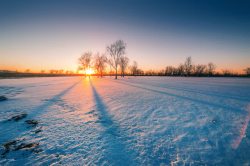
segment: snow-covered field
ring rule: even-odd
[[[10,100],[0,101],[0,165],[47,165],[51,164],[76,165],[180,165],[250,165],[250,130],[248,126],[250,118],[250,79],[244,78],[184,78],[162,77],[132,77],[116,80],[108,77],[104,78],[56,77],[52,78],[33,78],[0,80],[0,95],[6,96]]]

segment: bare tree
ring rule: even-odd
[[[50,72],[50,74],[54,74],[54,70],[52,69],[48,72]]]
[[[140,75],[144,75],[144,71],[141,69],[137,69],[136,74],[142,76]]]
[[[92,54],[91,52],[87,52],[85,53],[78,59],[79,63],[81,66],[81,67],[85,72],[85,76],[87,76],[86,70],[90,68],[90,66]]]
[[[130,68],[131,72],[131,73],[134,77],[136,75],[138,70],[138,66],[136,61],[135,60]]]
[[[233,72],[227,69],[223,69],[222,72],[223,76],[233,76],[234,75]]]
[[[247,76],[250,76],[250,67],[247,68],[243,71],[245,71]]]
[[[109,70],[110,78],[112,74],[113,62],[111,59],[108,59],[107,63],[109,64]]]
[[[193,68],[192,62],[192,58],[191,57],[187,57],[189,58],[186,58],[186,60],[184,64],[184,68],[186,76],[190,76]]]
[[[170,76],[174,75],[175,68],[171,66],[167,66],[165,69],[165,74],[166,76]]]
[[[208,66],[204,65],[199,64],[199,65],[194,66],[194,73],[196,76],[200,76],[205,75],[206,69],[206,67]]]
[[[208,62],[207,68],[207,72],[209,76],[212,76],[214,74],[216,67],[216,65],[211,62],[209,64]]]
[[[121,75],[121,77],[124,77],[125,76],[125,72],[129,62],[129,58],[125,56],[121,56],[120,61]]]
[[[99,53],[97,53],[95,57],[95,65],[94,63],[95,68],[97,71],[97,72],[100,76],[101,77],[103,76],[103,72],[105,69],[107,61],[108,61],[106,56],[104,55],[106,54],[99,55]]]
[[[185,66],[182,64],[180,64],[177,70],[177,75],[181,76],[185,75]]]
[[[154,73],[155,72],[151,69],[147,71],[144,73],[148,76],[152,76]],[[131,67],[131,75],[132,73],[132,65]]]
[[[63,74],[64,70],[62,69],[58,70],[59,75],[60,74]]]
[[[107,52],[110,54],[112,63],[111,64],[112,66],[115,70],[115,79],[117,79],[118,64],[119,66],[121,56],[125,54],[126,45],[124,41],[122,40],[118,40],[112,44],[111,45],[107,47]]]

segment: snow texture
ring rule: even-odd
[[[250,165],[250,131],[249,127],[250,113],[250,79],[246,78],[192,78],[170,77],[128,77],[124,79],[115,80],[109,77],[104,78],[62,77],[52,78],[33,78],[0,80],[0,95],[9,99],[0,103],[0,165],[56,165],[60,164],[67,165]]]

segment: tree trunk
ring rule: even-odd
[[[111,65],[110,67],[110,72],[109,73],[111,78]]]
[[[116,67],[116,72],[115,79],[117,79],[117,69]]]

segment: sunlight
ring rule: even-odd
[[[87,75],[91,75],[94,74],[94,70],[90,68],[89,69],[85,69],[87,70],[85,71]]]

